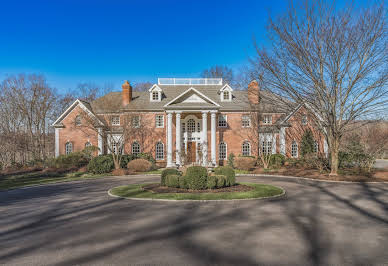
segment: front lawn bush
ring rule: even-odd
[[[186,176],[184,176],[180,175],[179,178],[179,188],[186,189],[188,189],[187,180]]]
[[[136,156],[131,154],[125,154],[127,155],[122,155],[120,163],[120,168],[127,168],[128,163],[133,160],[136,159]]]
[[[166,186],[175,188],[179,188],[180,187],[179,183],[179,179],[182,177],[178,175],[167,175],[166,180]]]
[[[217,188],[217,176],[213,175],[209,176],[208,175],[207,188],[209,189],[213,189]]]
[[[131,161],[127,164],[127,168],[135,172],[146,172],[151,170],[152,168],[152,163],[149,161],[145,159],[136,159]]]
[[[270,167],[275,168],[279,168],[284,165],[286,159],[284,155],[282,154],[272,154],[270,158]]]
[[[216,167],[214,170],[215,174],[218,175],[222,175],[226,176],[226,186],[231,186],[235,185],[236,180],[235,177],[235,173],[234,169],[228,166],[222,166],[220,167]]]
[[[88,171],[94,174],[101,174],[108,173],[112,171],[114,167],[114,164],[113,159],[111,155],[102,155],[92,158],[88,165]]]
[[[234,163],[235,155],[232,153],[231,153],[228,158],[227,162],[229,167],[234,168]]]
[[[161,174],[161,186],[166,186],[166,177],[169,175],[180,175],[180,173],[177,169],[173,169],[169,168],[168,169],[164,169]]]
[[[253,157],[245,157],[239,156],[234,159],[234,167],[241,170],[245,170],[248,171],[255,167],[256,163],[256,159]]]
[[[206,168],[201,166],[192,166],[188,168],[187,167],[186,177],[186,181],[189,189],[199,190],[206,189],[207,185],[207,180],[208,176]]]
[[[58,168],[69,168],[76,167],[78,168],[87,165],[89,161],[82,152],[74,152],[67,155],[61,155],[56,158],[54,162],[55,167]]]
[[[217,188],[221,188],[226,186],[226,176],[222,175],[217,175],[215,176],[217,180]]]
[[[151,155],[153,154],[147,153],[140,153],[138,154],[136,155],[138,156],[134,156],[138,159],[143,159],[148,161],[152,163],[153,164],[157,163],[156,162],[153,156]]]

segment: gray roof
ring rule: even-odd
[[[200,85],[187,86],[167,85],[159,85],[163,92],[161,102],[151,102],[150,99],[149,92],[141,92],[133,91],[132,100],[127,106],[122,107],[122,92],[112,92],[91,102],[91,109],[96,113],[103,113],[120,112],[124,110],[133,111],[163,111],[167,109],[163,106],[192,87],[199,91],[213,101],[221,106],[217,108],[221,111],[246,111],[251,110],[251,106],[248,101],[248,92],[245,90],[236,90],[232,92],[233,98],[231,102],[221,102],[219,92],[223,85],[202,86]],[[266,91],[260,91],[260,103],[258,107],[259,112],[266,113],[288,113],[286,106],[274,95]],[[170,107],[187,109],[194,108],[198,109],[203,108],[211,108],[216,106],[211,103],[173,103]]]

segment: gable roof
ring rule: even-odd
[[[176,97],[166,104],[165,103],[164,107],[168,107],[173,105],[174,103],[176,104],[175,106],[183,105],[184,106],[186,104],[190,104],[193,106],[199,106],[194,104],[196,103],[187,103],[183,102],[177,103],[178,100],[183,98],[190,93],[193,92],[193,93],[198,95],[206,101],[208,103],[204,104],[202,101],[200,104],[201,107],[205,105],[212,107],[220,107],[220,105],[202,93],[194,88],[195,87],[191,87]]]

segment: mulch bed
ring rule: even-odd
[[[163,187],[158,184],[150,184],[143,187],[144,190],[149,191],[155,193],[210,193],[231,192],[246,192],[254,189],[255,188],[245,185],[238,184],[230,187],[219,188],[215,189],[198,190],[194,190],[178,188]]]

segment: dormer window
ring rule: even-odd
[[[160,87],[155,84],[155,85],[152,86],[149,91],[150,93],[150,101],[157,102],[157,101],[161,101],[162,95],[162,91]]]
[[[232,99],[232,93],[233,89],[227,84],[225,86],[221,88],[220,93],[220,97],[222,102],[227,101],[231,101]]]

